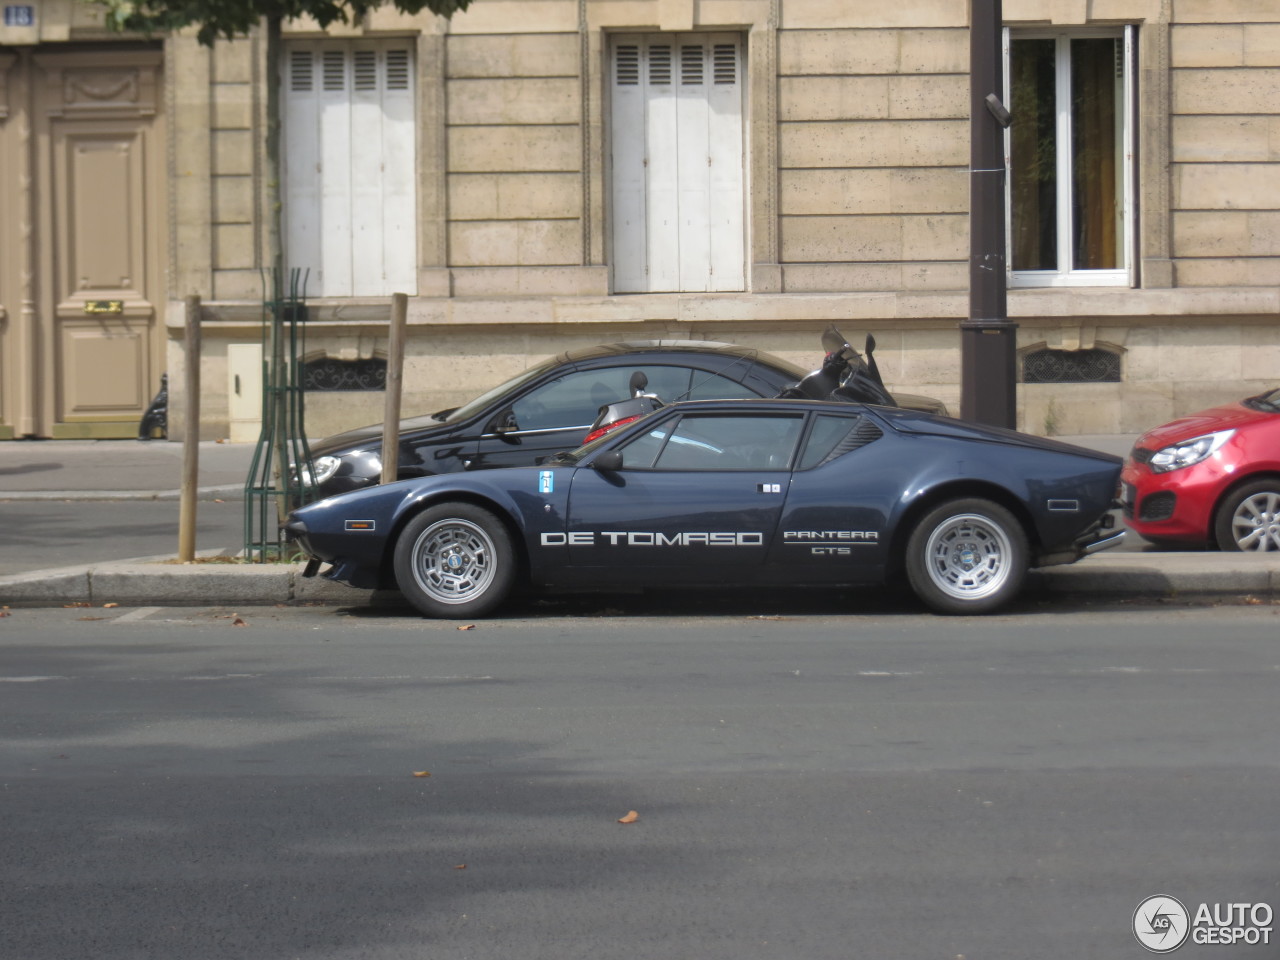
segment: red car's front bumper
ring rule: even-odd
[[[1126,525],[1145,538],[1158,541],[1210,542],[1213,538],[1213,513],[1220,496],[1235,478],[1234,465],[1213,457],[1194,465],[1165,473],[1157,473],[1131,455],[1126,461],[1121,474],[1121,498]]]

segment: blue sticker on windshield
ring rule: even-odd
[[[549,494],[553,492],[554,486],[554,472],[549,471],[540,471],[539,476],[539,492],[545,494]]]

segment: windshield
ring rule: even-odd
[[[498,398],[514,392],[525,384],[539,377],[551,367],[561,362],[557,357],[530,368],[513,378],[487,391],[478,397],[450,411],[445,411],[432,415],[432,418],[440,422],[452,423],[469,419],[482,411]]]
[[[1247,399],[1242,403],[1250,408],[1266,412],[1280,412],[1280,387],[1259,395]]]

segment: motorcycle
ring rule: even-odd
[[[864,345],[865,356],[857,351],[833,325],[823,332],[821,342],[825,352],[821,366],[778,394],[778,399],[804,399],[900,406],[884,385],[874,358],[875,337],[868,333]],[[589,443],[664,406],[664,401],[652,393],[646,393],[647,378],[642,371],[635,371],[629,381],[629,397],[601,406],[583,443]]]

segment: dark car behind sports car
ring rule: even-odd
[[[804,377],[806,371],[778,357],[747,347],[708,341],[653,340],[615,343],[568,351],[536,365],[460,407],[400,421],[398,479],[474,470],[534,464],[544,457],[580,446],[601,406],[629,396],[629,381],[637,370],[647,376],[647,390],[667,401],[772,397]],[[383,425],[375,424],[326,438],[311,445],[317,498],[379,484],[382,468]],[[946,415],[945,405],[932,398],[900,393],[895,398],[900,405]]]
[[[324,575],[364,588],[395,586],[427,616],[472,618],[494,610],[520,581],[553,588],[755,584],[772,589],[792,585],[876,584],[904,577],[926,606],[942,613],[978,613],[998,608],[1018,593],[1028,567],[1071,561],[1119,540],[1109,529],[1121,459],[1059,442],[895,408],[801,400],[743,400],[676,403],[540,466],[426,477],[344,494],[297,509],[287,523],[288,534],[316,561],[333,565]]]

